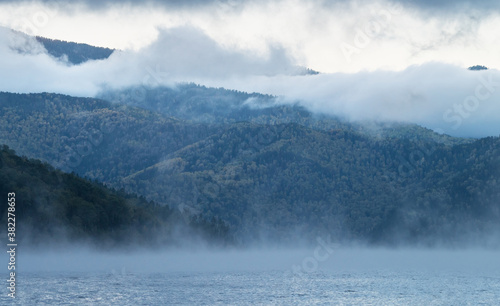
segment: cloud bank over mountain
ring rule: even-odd
[[[498,135],[500,128],[496,115],[500,112],[500,75],[497,70],[471,71],[452,65],[437,62],[413,66],[401,71],[377,71],[352,74],[337,73],[301,76],[293,73],[296,67],[283,49],[276,49],[266,56],[225,48],[199,30],[190,27],[162,30],[157,41],[140,51],[117,51],[104,61],[93,61],[73,67],[62,60],[50,57],[39,43],[30,37],[4,29],[0,33],[0,63],[3,69],[0,75],[2,91],[21,92],[57,92],[80,96],[94,96],[103,90],[137,86],[151,87],[158,86],[172,86],[179,82],[194,82],[210,86],[277,95],[282,103],[300,103],[316,112],[337,115],[353,121],[396,121],[417,123],[440,132],[462,136],[477,136]]]

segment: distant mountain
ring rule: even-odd
[[[487,70],[489,69],[485,66],[479,65],[474,65],[476,66],[472,66],[468,68],[468,70],[477,71],[483,70]]]
[[[101,60],[106,59],[115,51],[112,49],[92,46],[87,44],[63,41],[61,40],[55,40],[47,38],[37,36],[35,39],[43,45],[50,55],[56,58],[67,58],[68,62],[72,64],[77,65],[85,62],[91,60]]]
[[[306,67],[300,66],[296,66],[295,68],[287,72],[290,75],[317,75],[321,73],[319,72],[314,70]]]
[[[137,99],[128,91],[107,96],[132,105],[141,105],[149,110],[96,99],[78,98],[54,94],[0,94],[0,143],[6,143],[21,154],[41,159],[59,167],[128,191],[192,214],[201,213],[208,218],[217,217],[226,222],[241,242],[260,241],[292,241],[299,236],[308,239],[329,234],[339,241],[354,239],[378,244],[425,243],[457,244],[467,238],[474,239],[498,229],[500,189],[498,185],[500,139],[488,138],[473,141],[442,136],[417,126],[397,125],[381,126],[382,133],[365,132],[361,127],[332,118],[315,117],[299,106],[276,105],[273,97],[190,85],[185,88],[148,90]]]
[[[6,146],[0,146],[0,195],[6,199],[9,193],[14,193],[15,205],[13,212],[17,226],[16,239],[26,247],[31,246],[50,247],[65,242],[87,242],[102,249],[109,247],[122,247],[138,245],[149,248],[181,244],[186,237],[198,238],[209,242],[222,244],[230,241],[227,227],[221,222],[215,219],[209,221],[198,215],[187,215],[172,209],[167,205],[160,206],[141,197],[133,196],[122,191],[110,190],[101,184],[83,179],[73,174],[63,173],[38,160],[31,160],[18,156]],[[2,200],[2,218],[7,220],[8,202]],[[7,236],[6,228],[1,230],[2,235]]]

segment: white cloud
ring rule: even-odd
[[[352,121],[388,121],[416,123],[440,132],[456,136],[476,137],[500,135],[500,121],[498,117],[500,113],[500,72],[496,70],[478,71],[470,71],[458,66],[434,62],[410,67],[402,71],[379,71],[350,74],[339,73],[310,76],[295,76],[251,77],[235,80],[229,80],[222,83],[206,80],[205,84],[234,88],[245,91],[267,93],[284,97],[285,102],[292,103],[297,101],[316,112],[337,115]]]
[[[34,39],[4,29],[0,30],[0,64],[3,68],[0,72],[0,90],[22,92],[45,91],[91,96],[96,94],[103,86],[112,87],[119,87],[144,84],[149,86],[183,81],[184,82],[200,79],[224,79],[252,75],[273,75],[289,71],[294,68],[282,50],[276,49],[266,56],[262,57],[223,48],[199,30],[187,27],[162,30],[156,42],[138,51],[131,50],[115,52],[108,60],[90,62],[77,66],[69,66],[48,56]],[[29,46],[38,52],[17,52],[17,48]]]

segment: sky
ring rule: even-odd
[[[278,46],[287,50],[287,55],[299,64],[323,72],[354,72],[380,69],[401,70],[411,65],[434,61],[444,62],[466,67],[480,63],[489,67],[499,67],[499,58],[495,55],[500,51],[499,36],[496,30],[500,24],[500,5],[493,1],[360,1],[339,0],[335,1],[304,0],[240,1],[109,1],[43,1],[37,2],[0,0],[0,25],[36,35],[120,49],[139,49],[153,42],[162,30],[186,25],[198,28],[224,47],[243,50],[267,56],[270,49]]]
[[[499,74],[500,60],[500,4],[496,1],[337,0],[333,1],[278,0],[142,1],[83,0],[73,1],[0,1],[0,26],[29,34],[119,49],[105,63],[95,62],[71,67],[50,57],[31,39],[0,30],[0,81],[0,90],[20,92],[51,91],[91,97],[106,88],[116,88],[134,85],[166,85],[192,81],[206,85],[249,91],[255,91],[283,96],[283,101],[299,101],[314,111],[339,115],[351,120],[399,121],[417,123],[434,130],[456,136],[499,136],[500,128],[496,114],[500,114]],[[306,77],[293,75],[299,65],[319,71],[320,75]],[[465,68],[477,64],[489,67],[489,71],[471,72]]]

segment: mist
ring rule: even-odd
[[[226,252],[208,251],[135,252],[130,254],[89,252],[81,249],[60,252],[26,253],[20,251],[18,259],[19,299],[24,302],[38,300],[61,304],[71,302],[95,304],[99,303],[126,304],[153,304],[159,301],[171,304],[242,304],[279,303],[284,301],[288,304],[307,304],[320,301],[325,304],[356,303],[396,304],[451,303],[475,303],[494,304],[497,300],[498,275],[500,269],[497,251],[469,250],[462,251],[403,249],[398,250],[357,248],[353,249],[336,249],[331,253],[315,248],[239,251]]]
[[[276,248],[237,250],[209,250],[205,249],[152,251],[138,250],[129,253],[119,252],[103,252],[82,248],[61,249],[56,251],[19,251],[18,268],[21,273],[30,272],[97,272],[121,275],[127,273],[214,272],[247,272],[276,271],[285,273],[290,276],[301,277],[296,266],[304,268],[300,270],[302,274],[325,272],[374,271],[378,270],[427,272],[446,271],[495,274],[500,271],[500,265],[497,259],[499,254],[497,250],[471,249],[460,250],[404,248],[396,249],[356,247],[350,248],[341,248],[333,246],[327,249],[319,246],[307,248]]]

